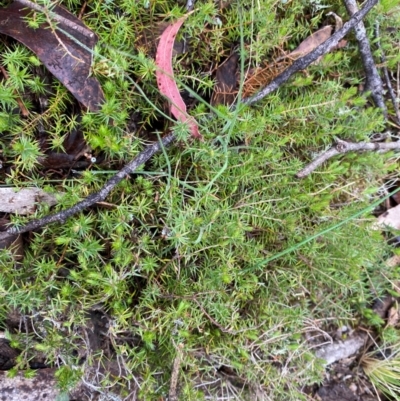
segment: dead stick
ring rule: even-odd
[[[20,234],[37,229],[49,224],[57,222],[61,222],[98,202],[103,201],[117,184],[121,182],[127,175],[132,173],[140,166],[150,159],[153,155],[157,153],[174,142],[176,138],[173,134],[169,134],[161,140],[161,141],[148,146],[129,163],[124,167],[109,180],[105,184],[99,191],[90,195],[82,201],[68,209],[51,215],[46,216],[40,219],[34,220],[21,227],[12,227],[3,232],[0,232],[0,241],[13,235]]]
[[[377,107],[381,108],[386,119],[387,117],[387,111],[383,96],[383,88],[382,81],[378,73],[378,71],[372,55],[370,46],[365,27],[363,21],[360,21],[354,28],[355,33],[366,77],[366,90],[371,91],[371,95]],[[350,16],[351,17],[359,11],[355,0],[345,0],[345,5]]]
[[[56,21],[74,30],[87,37],[93,37],[94,33],[89,29],[70,21],[70,20],[55,13],[48,9],[30,1],[31,0],[18,0],[18,4],[19,3],[26,7],[45,14],[50,16],[51,19]]]
[[[376,143],[378,142],[366,142],[354,143],[341,140],[337,138],[336,144],[331,147],[330,149],[323,153],[310,163],[304,168],[296,174],[296,178],[304,178],[329,159],[337,155],[357,151],[379,151],[400,150],[400,141],[398,142]]]
[[[293,62],[293,64],[280,74],[263,89],[253,96],[245,99],[243,99],[243,103],[251,105],[259,101],[277,89],[291,77],[295,73],[306,68],[321,56],[327,53],[334,48],[345,35],[358,24],[378,1],[379,0],[367,0],[363,8],[352,16],[349,21],[344,24],[342,28],[333,35],[314,50],[305,56],[300,58]]]
[[[396,117],[396,122],[400,127],[400,115],[399,106],[396,95],[393,89],[386,64],[387,62],[386,57],[383,50],[380,41],[379,24],[377,21],[375,24],[375,34],[376,42],[377,46],[381,53],[380,57],[384,74],[385,82],[395,111]]]

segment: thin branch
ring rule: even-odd
[[[385,118],[387,118],[387,111],[383,96],[383,88],[382,81],[379,75],[372,55],[370,46],[365,27],[363,21],[361,21],[354,27],[355,35],[357,40],[360,53],[366,75],[366,83],[365,88],[367,91],[371,91],[371,95],[377,107],[381,108],[384,114]],[[354,16],[358,11],[356,0],[345,0],[344,2],[350,17]]]
[[[293,62],[293,64],[280,74],[258,93],[251,97],[243,99],[242,103],[250,105],[256,103],[277,89],[283,84],[295,73],[306,68],[321,56],[327,53],[334,48],[345,35],[358,24],[378,1],[379,0],[367,0],[363,8],[352,16],[349,21],[344,24],[342,28],[314,50],[305,56],[300,58]]]
[[[26,7],[45,14],[50,16],[51,19],[60,23],[76,31],[83,35],[91,38],[95,35],[91,30],[83,26],[77,24],[62,16],[55,13],[50,10],[35,3],[29,0],[18,0],[18,4],[19,3]]]
[[[323,153],[310,163],[304,168],[296,174],[296,178],[304,178],[329,159],[337,155],[357,151],[379,151],[400,150],[400,141],[396,142],[386,142],[381,143],[375,142],[366,142],[354,143],[341,140],[337,139],[335,144],[328,150]]]
[[[167,147],[177,139],[173,134],[169,134],[160,141],[148,146],[131,161],[109,180],[104,185],[99,191],[90,195],[82,201],[68,209],[51,215],[46,216],[40,219],[34,220],[21,227],[12,227],[3,232],[0,232],[0,241],[16,234],[20,234],[37,229],[49,224],[57,222],[61,222],[98,202],[103,201],[117,184],[119,184],[127,175],[132,173],[140,166],[150,159],[155,154],[161,151],[163,147]]]
[[[395,111],[396,117],[396,122],[400,127],[400,115],[398,99],[397,100],[396,95],[393,89],[386,64],[387,61],[383,50],[380,41],[379,24],[377,21],[375,24],[375,35],[377,46],[381,54],[380,56],[386,85]]]

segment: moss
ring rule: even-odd
[[[47,364],[64,363],[59,373],[63,389],[73,385],[81,372],[75,372],[73,366],[96,366],[116,356],[123,366],[121,377],[105,376],[100,386],[127,385],[133,375],[140,384],[140,399],[150,400],[166,396],[177,344],[182,344],[183,356],[179,381],[182,400],[198,400],[209,393],[217,395],[223,384],[197,386],[215,378],[215,371],[223,366],[232,370],[243,399],[252,399],[256,388],[275,399],[302,399],[301,387],[321,381],[323,367],[316,361],[303,336],[312,320],[322,328],[337,324],[352,324],[361,317],[371,300],[391,286],[382,280],[384,239],[368,228],[372,217],[350,218],[374,201],[387,169],[393,162],[392,155],[348,155],[328,163],[303,181],[293,178],[296,172],[338,137],[358,141],[367,140],[370,134],[385,127],[379,111],[367,105],[367,98],[356,89],[362,72],[355,46],[327,55],[319,64],[310,67],[255,107],[216,107],[210,116],[208,102],[213,84],[213,68],[228,56],[232,47],[238,48],[246,69],[260,65],[279,48],[291,49],[320,26],[325,14],[322,2],[295,1],[288,3],[264,0],[255,4],[247,1],[225,5],[200,0],[182,28],[182,37],[188,38],[190,50],[174,59],[178,82],[188,93],[197,92],[205,101],[193,101],[192,113],[199,122],[205,142],[187,140],[184,128],[165,117],[165,102],[155,86],[154,45],[145,40],[158,24],[170,22],[185,12],[175,1],[94,1],[84,10],[83,21],[100,36],[95,50],[93,72],[105,88],[106,102],[99,112],[76,115],[76,104],[63,85],[53,81],[50,85],[36,75],[37,59],[21,45],[3,37],[0,46],[3,64],[11,78],[0,83],[2,154],[10,173],[0,176],[5,183],[15,185],[39,185],[63,194],[55,210],[66,209],[99,188],[125,162],[136,156],[147,142],[170,129],[180,130],[181,143],[154,157],[140,171],[123,181],[107,198],[108,205],[98,205],[69,220],[30,235],[20,267],[16,270],[9,250],[1,250],[0,325],[6,327],[6,317],[14,308],[31,321],[37,331],[9,333],[23,353],[17,367],[26,367],[34,352],[45,352]],[[53,149],[61,150],[66,136],[74,129],[80,130],[100,162],[72,177],[54,181],[36,162],[40,155],[39,128],[44,125]],[[110,323],[102,338],[112,351],[109,355],[86,344],[87,312],[99,307]],[[47,88],[48,106],[45,112],[38,111],[29,101]],[[15,112],[18,95],[24,99],[32,114],[24,119]],[[34,217],[13,216],[15,224],[48,214],[47,207],[39,207]],[[72,13],[79,14],[81,1],[62,2]],[[303,241],[332,226],[336,229],[299,247]],[[379,14],[374,10],[367,19],[367,25]],[[270,257],[287,250],[281,257],[266,263]],[[343,10],[335,3],[329,10]],[[390,43],[390,37],[382,36],[382,42]],[[386,271],[391,278],[398,273]]]

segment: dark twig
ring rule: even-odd
[[[17,95],[16,100],[20,109],[21,113],[24,117],[28,117],[30,114],[26,107],[25,106],[22,100],[19,96],[17,91],[15,89],[14,92]],[[5,80],[8,80],[9,78],[8,74],[4,67],[0,65],[0,71],[2,74]]]
[[[167,147],[177,139],[173,134],[170,134],[165,137],[161,141],[148,146],[138,155],[109,180],[106,183],[99,191],[90,195],[82,201],[68,209],[55,214],[46,216],[40,219],[34,220],[21,227],[12,227],[3,232],[0,232],[0,241],[16,234],[20,234],[37,229],[49,224],[57,222],[61,222],[98,202],[103,201],[117,184],[121,182],[127,175],[133,173],[136,169],[147,161],[155,154],[161,151],[163,147]]]
[[[342,28],[333,35],[314,50],[305,56],[294,61],[293,64],[280,74],[258,93],[251,97],[243,99],[243,103],[251,105],[259,101],[277,89],[291,77],[295,73],[306,68],[321,56],[327,53],[334,48],[345,35],[358,24],[378,1],[379,0],[367,0],[363,8],[352,16],[349,21],[344,24]]]
[[[385,82],[395,111],[396,117],[396,122],[400,127],[400,116],[399,105],[397,100],[396,95],[393,89],[386,64],[387,61],[383,50],[380,41],[379,24],[377,21],[375,24],[375,35],[377,46],[381,54],[380,57],[384,74]]]
[[[383,88],[382,81],[379,75],[372,55],[370,46],[365,27],[363,21],[360,21],[354,28],[356,38],[358,42],[358,45],[366,76],[366,83],[365,88],[367,91],[371,91],[371,95],[377,107],[381,108],[384,114],[385,118],[387,118],[387,111],[383,96]],[[358,11],[356,0],[345,0],[345,4],[350,17],[354,16]]]
[[[400,141],[396,142],[386,142],[381,143],[375,142],[366,142],[354,143],[341,140],[337,139],[335,144],[330,149],[323,153],[310,163],[304,168],[296,174],[296,178],[304,178],[312,172],[318,167],[326,161],[331,158],[337,155],[357,151],[379,151],[400,150]]]

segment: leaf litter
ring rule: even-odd
[[[61,22],[56,25],[68,34],[58,31],[56,35],[49,27],[48,23],[44,24],[37,29],[30,28],[24,19],[31,13],[20,1],[15,1],[6,8],[0,8],[0,33],[10,36],[20,42],[33,51],[46,67],[71,93],[76,99],[91,111],[98,111],[104,100],[104,95],[99,82],[95,77],[90,76],[92,59],[92,51],[99,38],[93,33],[86,35],[82,34],[82,30],[78,30]],[[62,7],[56,5],[54,12],[72,23],[70,25],[77,25],[91,33],[80,20]]]

